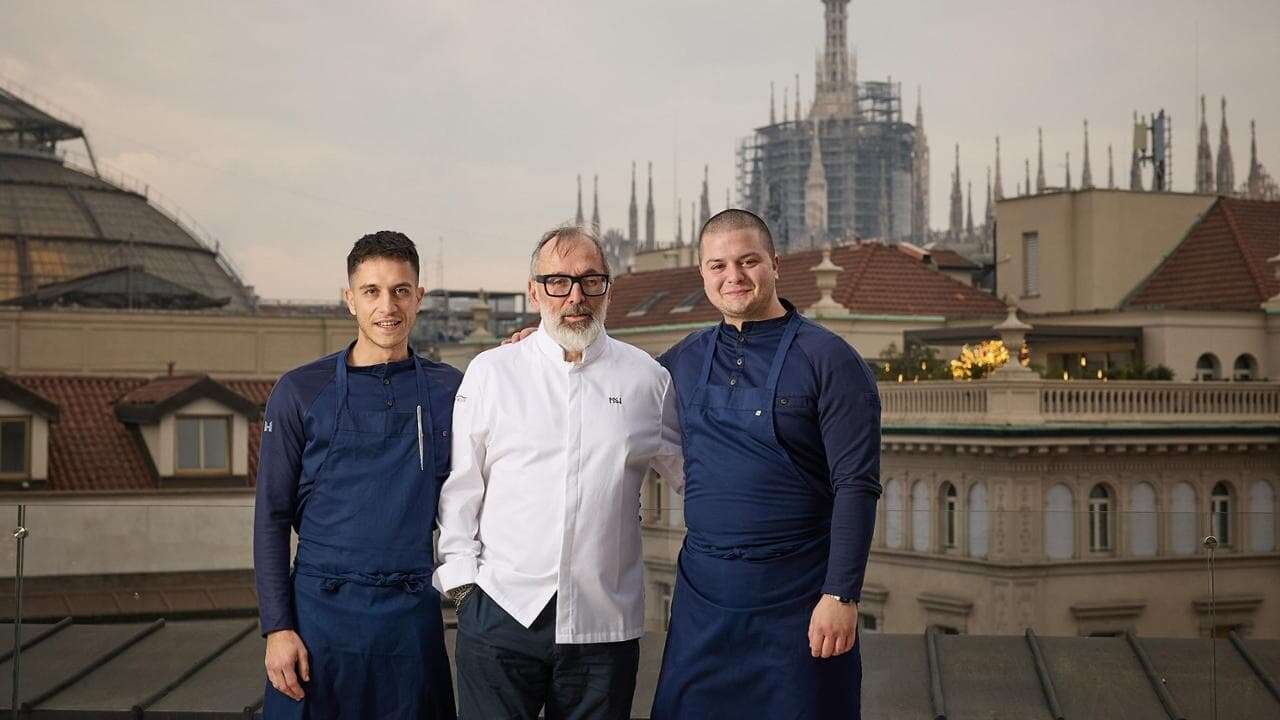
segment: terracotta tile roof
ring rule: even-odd
[[[124,398],[144,399],[183,388],[182,382],[193,378],[162,378],[155,380],[122,377],[10,375],[8,379],[55,403],[59,410],[59,419],[49,427],[49,485],[45,489],[55,492],[80,493],[88,492],[154,490],[158,488],[158,481],[149,462],[147,452],[130,427],[116,417],[116,404]],[[227,381],[224,385],[260,408],[274,381]],[[253,421],[250,425],[249,479],[255,478],[261,424]]]
[[[1122,305],[1129,308],[1146,307],[1198,310],[1257,310],[1262,303],[1280,292],[1280,284],[1266,260],[1280,253],[1280,202],[1219,198],[1191,228],[1181,242],[1131,294]]]
[[[127,392],[118,399],[120,402],[132,404],[157,404],[192,387],[203,379],[205,375],[179,375],[177,376],[163,376],[155,378]]]
[[[834,292],[835,299],[853,313],[904,315],[935,315],[950,318],[983,316],[1002,317],[1006,311],[1004,304],[992,295],[959,282],[892,247],[877,243],[865,243],[834,248],[831,260],[843,269]],[[673,313],[674,308],[690,298],[697,298],[703,285],[696,266],[635,273],[621,276],[615,281],[607,325],[610,329],[693,323],[706,323],[718,321],[721,315],[704,298],[700,298],[691,310]],[[803,310],[820,298],[814,274],[810,270],[821,260],[821,251],[813,250],[781,257],[781,277],[778,283],[779,294]],[[642,314],[630,315],[660,292],[666,292]]]

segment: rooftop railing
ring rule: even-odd
[[[946,425],[990,425],[1076,423],[1235,424],[1280,423],[1280,383],[1262,382],[1088,381],[1034,380],[1011,382],[981,380],[969,382],[937,381],[906,383],[883,382],[879,386],[882,405],[882,419],[885,426]]]

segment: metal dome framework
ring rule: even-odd
[[[175,285],[175,289],[219,301],[216,306],[232,311],[252,311],[256,298],[215,243],[204,241],[190,223],[150,201],[146,186],[135,189],[102,176],[82,128],[48,114],[9,91],[0,87],[0,304],[18,298],[51,297],[50,306],[67,304],[46,290],[76,279],[121,268],[136,268]],[[91,167],[81,168],[68,161],[57,144],[75,140],[84,140]],[[148,302],[149,295],[128,303],[129,307],[162,309],[173,304]]]

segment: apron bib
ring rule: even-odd
[[[453,720],[455,713],[439,596],[430,584],[433,561],[432,532],[439,492],[435,471],[429,397],[423,386],[423,369],[413,353],[417,405],[415,411],[351,411],[348,402],[347,349],[337,359],[338,418],[328,452],[302,514],[293,577],[293,596],[299,633],[309,653],[311,682],[304,685],[305,698],[297,703],[267,684],[263,710],[266,720],[406,718],[424,720]]]
[[[810,720],[859,718],[861,668],[859,643],[845,655],[817,660],[810,653],[807,631],[811,615],[821,595],[829,551],[830,493],[801,475],[776,437],[773,408],[782,364],[802,321],[797,314],[788,323],[763,388],[735,388],[708,384],[718,337],[711,336],[697,386],[681,416],[685,455],[688,460],[686,508],[689,530],[681,551],[665,652],[651,716],[655,720]]]

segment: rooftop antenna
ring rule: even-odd
[[[1169,192],[1172,187],[1172,118],[1162,109],[1152,116],[1149,123],[1144,120],[1138,122],[1135,126],[1134,134],[1135,158],[1140,164],[1150,164],[1152,168],[1152,179],[1151,192]]]

